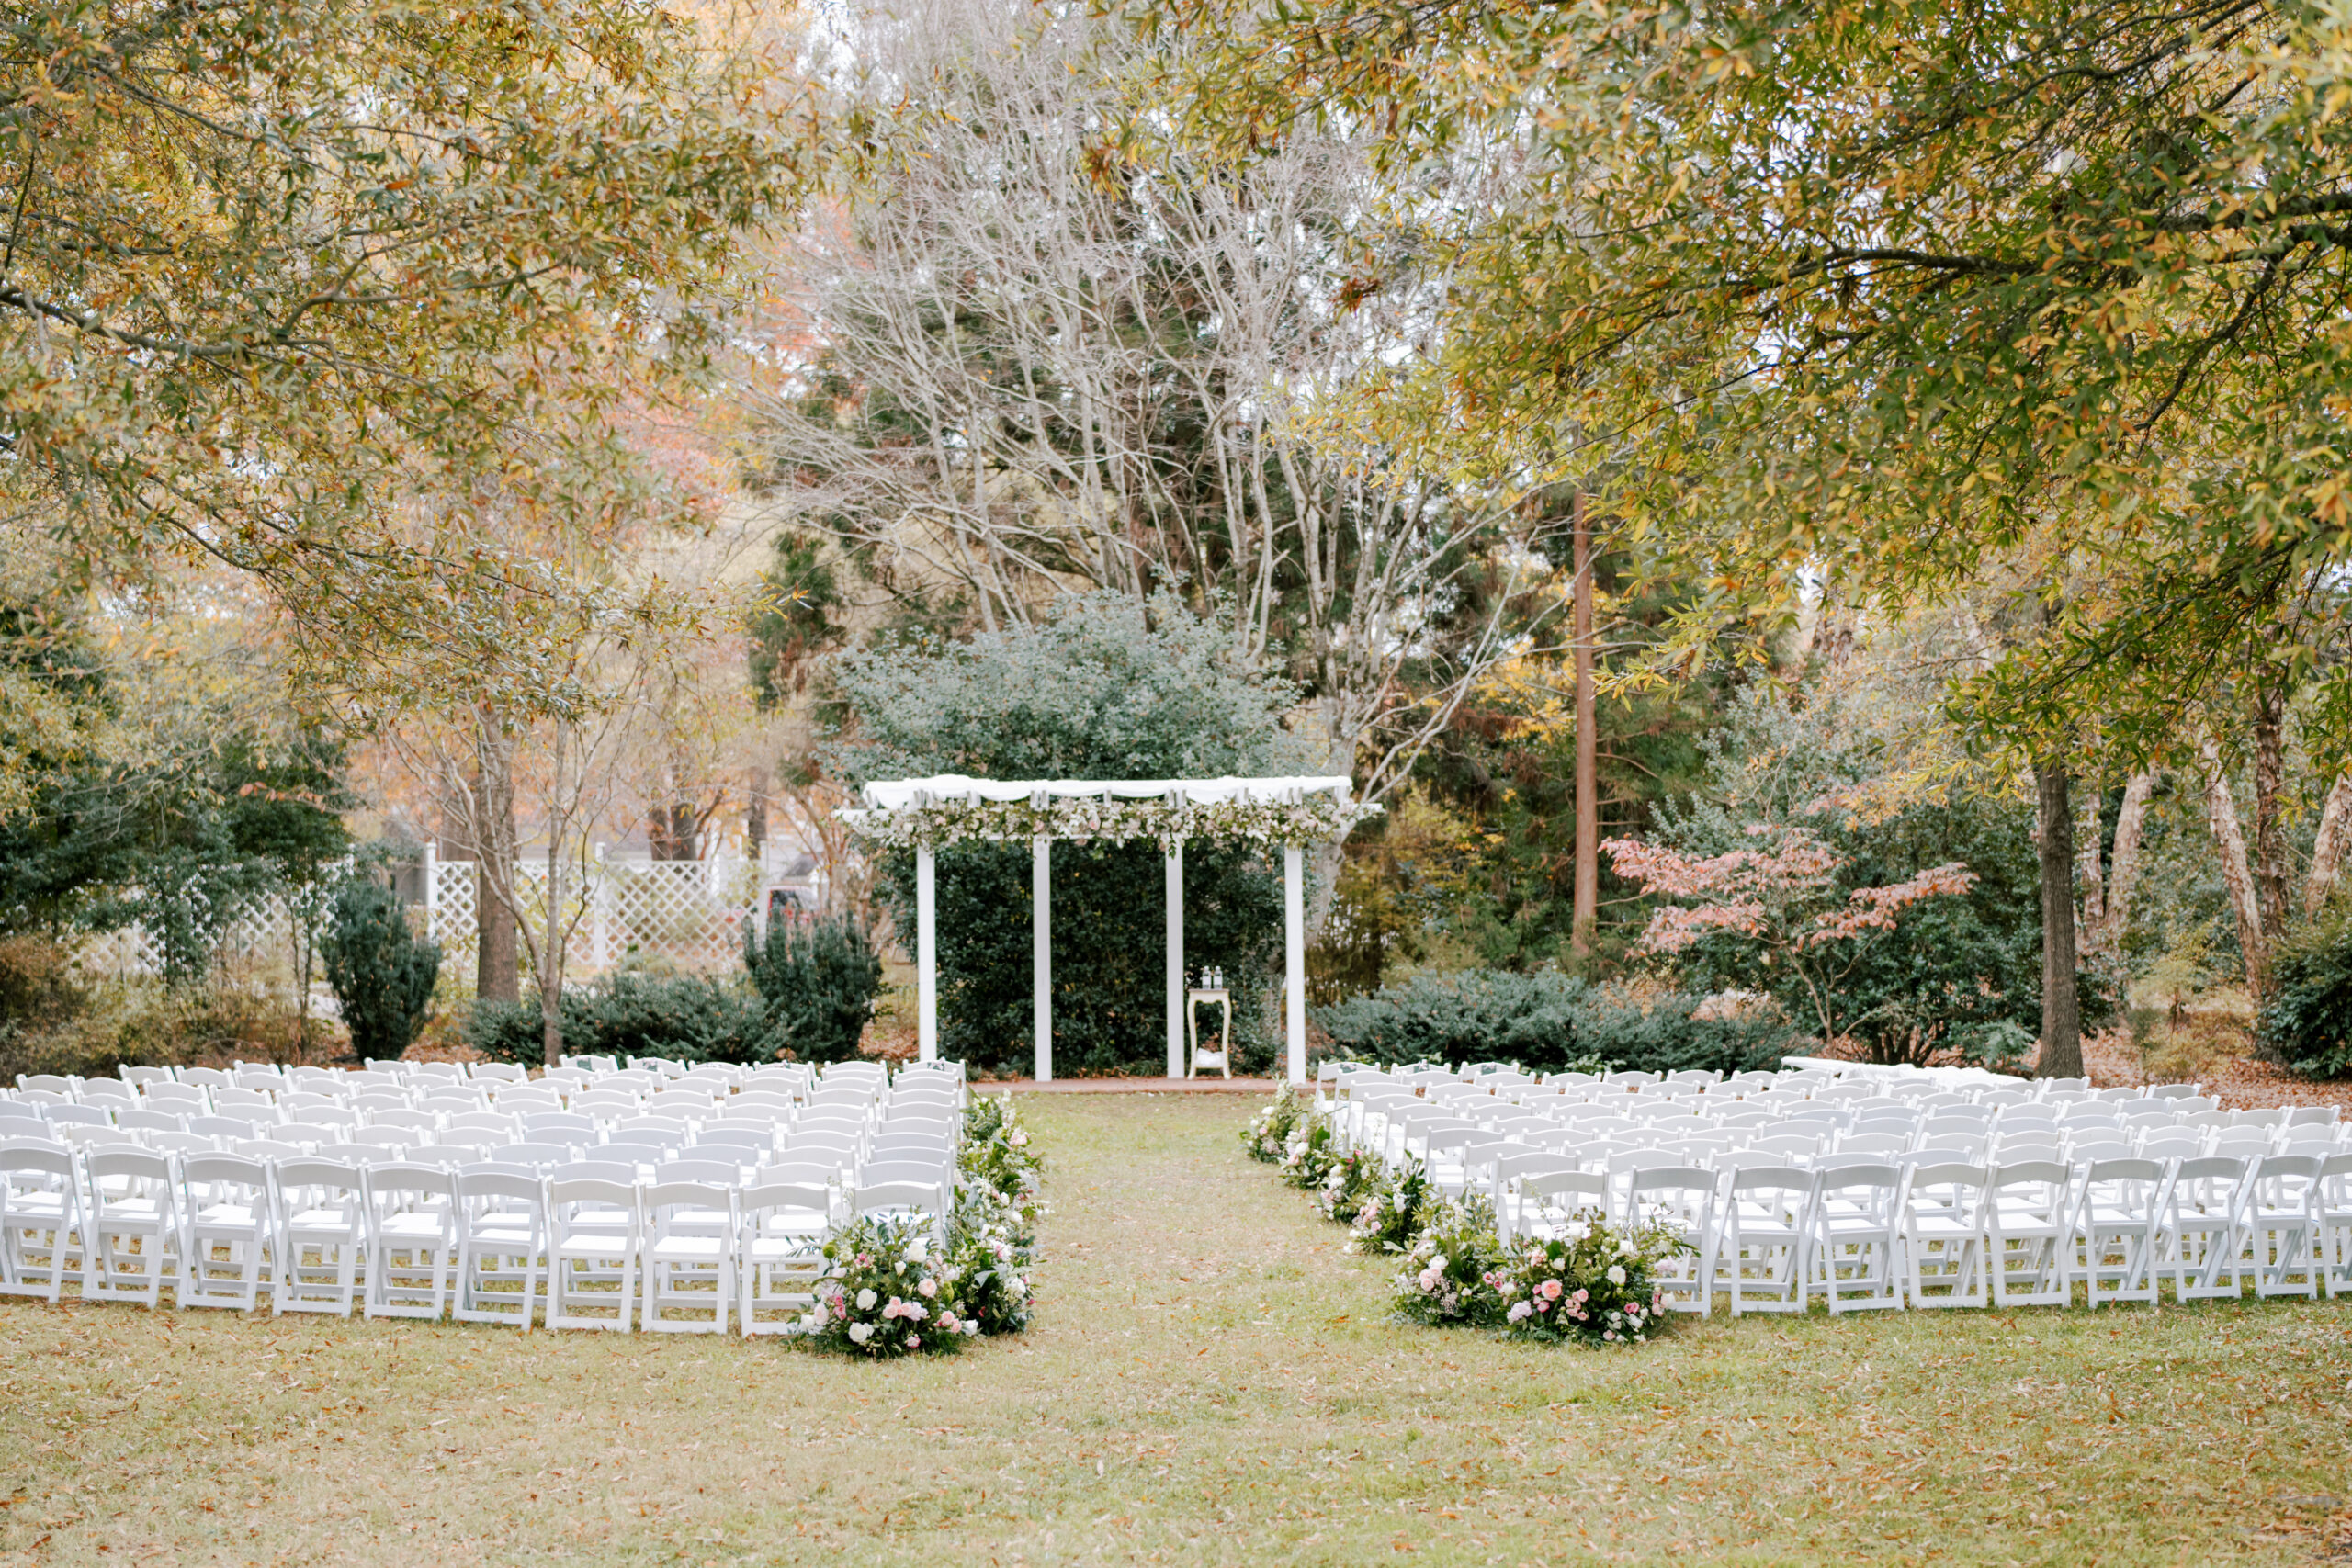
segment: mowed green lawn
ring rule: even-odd
[[[1242,1563],[1553,1563],[1579,1561],[2291,1563],[2352,1554],[2352,1303],[2064,1313],[1961,1313],[1694,1323],[1633,1354],[1532,1349],[1389,1322],[1383,1266],[1342,1254],[1343,1235],[1238,1150],[1241,1100],[1125,1096],[1031,1099],[1027,1111],[1051,1162],[1038,1325],[1027,1337],[924,1364],[855,1365],[740,1342],[10,1303],[1,1306],[0,1562],[376,1562]]]

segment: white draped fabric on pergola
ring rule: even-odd
[[[1305,971],[1302,852],[1306,844],[1338,840],[1379,807],[1352,801],[1351,780],[1340,776],[1136,781],[977,779],[953,774],[867,784],[859,806],[838,813],[854,830],[886,847],[912,848],[916,854],[919,1051],[925,1061],[937,1055],[935,854],[937,848],[967,840],[1032,843],[1035,1077],[1052,1079],[1049,846],[1053,840],[1157,839],[1166,858],[1167,898],[1167,1065],[1170,1078],[1185,1076],[1182,852],[1187,839],[1255,842],[1283,849],[1284,877],[1287,1071],[1293,1082],[1305,1079]]]

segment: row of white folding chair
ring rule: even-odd
[[[300,1158],[266,1163],[213,1155],[176,1162],[139,1150],[104,1151],[76,1160],[60,1151],[13,1149],[8,1159],[3,1289],[55,1299],[77,1277],[90,1300],[140,1300],[153,1308],[168,1282],[179,1305],[254,1308],[266,1287],[278,1310],[350,1312],[356,1292],[368,1315],[439,1317],[452,1303],[460,1320],[529,1322],[536,1271],[548,1270],[545,1302],[549,1326],[628,1326],[637,1270],[645,1270],[638,1320],[646,1329],[725,1328],[738,1268],[744,1269],[739,1320],[747,1332],[762,1332],[756,1309],[787,1272],[808,1283],[822,1265],[817,1248],[834,1223],[835,1199],[826,1184],[762,1179],[744,1189],[713,1170],[673,1167],[646,1182],[619,1179],[623,1168],[575,1167],[550,1175],[488,1165],[455,1171],[412,1165],[357,1166]],[[952,1187],[930,1175],[871,1173],[849,1190],[848,1213],[922,1216],[937,1228]],[[29,1201],[15,1184],[28,1171],[55,1178]],[[670,1307],[707,1314],[702,1323],[665,1321]],[[522,1292],[503,1301],[494,1287],[518,1281]],[[766,1305],[806,1305],[806,1291]]]
[[[1824,1293],[1834,1312],[1860,1306],[1986,1304],[2010,1305],[2063,1303],[2079,1280],[2091,1303],[2154,1299],[2158,1282],[2170,1278],[2178,1299],[2239,1295],[2249,1280],[2259,1295],[2352,1293],[2352,1154],[2155,1161],[2125,1159],[2073,1166],[2044,1162],[1998,1166],[1833,1164],[1824,1170],[1781,1166],[1656,1167],[1625,1172],[1625,1183],[1532,1155],[1505,1163],[1493,1197],[1507,1235],[1531,1228],[1529,1214],[1564,1198],[1620,1221],[1667,1221],[1697,1247],[1696,1259],[1669,1270],[1683,1305],[1706,1310],[1699,1277],[1729,1288],[1734,1310],[1801,1310],[1811,1293]],[[1895,1227],[1890,1193],[1902,1195],[1902,1224]],[[1743,1308],[1747,1294],[1761,1294],[1762,1305]]]

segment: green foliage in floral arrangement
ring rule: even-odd
[[[959,1180],[946,1257],[946,1274],[957,1290],[955,1309],[962,1320],[977,1324],[979,1334],[993,1336],[1023,1332],[1029,1324],[1033,1299],[1026,1273],[1035,1247],[1035,1204],[1025,1207],[980,1179]]]
[[[1331,1129],[1325,1122],[1309,1121],[1293,1128],[1278,1169],[1283,1180],[1308,1192],[1319,1190],[1340,1157]]]
[[[1655,1273],[1661,1261],[1693,1252],[1688,1240],[1662,1226],[1614,1230],[1597,1216],[1584,1215],[1567,1224],[1562,1236],[1527,1243],[1490,1271],[1485,1280],[1502,1304],[1503,1327],[1513,1337],[1543,1342],[1644,1343],[1668,1321]]]
[[[1241,1143],[1253,1159],[1268,1164],[1278,1164],[1286,1155],[1291,1136],[1308,1112],[1303,1098],[1285,1086],[1277,1089],[1271,1101],[1253,1117],[1240,1133]]]
[[[1363,1207],[1386,1182],[1385,1164],[1371,1150],[1356,1147],[1336,1157],[1316,1194],[1317,1205],[1327,1218],[1352,1224]]]
[[[964,1145],[959,1155],[959,1171],[965,1179],[985,1183],[1016,1208],[1026,1224],[1035,1222],[1043,1162],[1008,1095],[977,1098],[967,1113]]]
[[[1505,1308],[1496,1282],[1505,1260],[1493,1213],[1484,1200],[1474,1198],[1463,1202],[1441,1201],[1433,1209],[1396,1281],[1397,1314],[1408,1320],[1432,1325],[1493,1326],[1503,1323]]]
[[[851,1224],[824,1246],[827,1271],[816,1289],[816,1305],[803,1321],[802,1340],[815,1347],[885,1360],[912,1354],[950,1354],[981,1331],[977,1316],[969,1315],[958,1289],[963,1280],[951,1258],[934,1245],[926,1221],[866,1218]]]
[[[1363,1198],[1354,1219],[1348,1250],[1365,1255],[1398,1255],[1410,1249],[1431,1221],[1438,1196],[1430,1183],[1421,1161],[1408,1160],[1396,1170],[1383,1169],[1375,1187]]]

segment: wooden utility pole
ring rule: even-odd
[[[1598,901],[1599,807],[1597,776],[1597,728],[1595,694],[1594,595],[1591,536],[1583,492],[1579,487],[1571,496],[1573,547],[1572,609],[1574,647],[1575,801],[1572,953],[1580,960],[1590,956]]]

